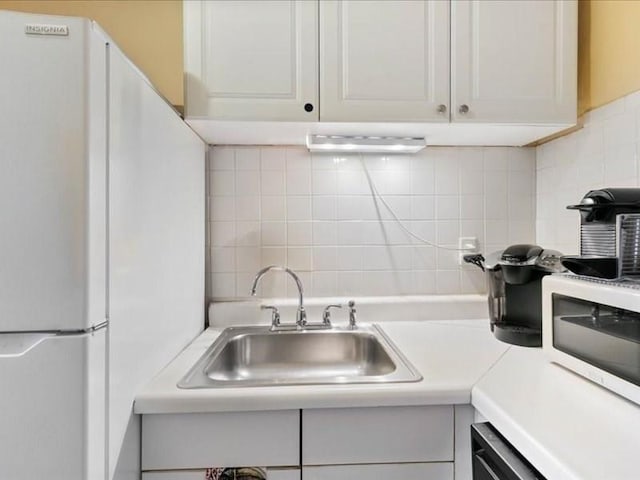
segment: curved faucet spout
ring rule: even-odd
[[[294,280],[298,289],[299,301],[299,306],[298,306],[296,322],[298,326],[304,326],[306,323],[306,312],[304,308],[303,297],[303,288],[302,283],[296,273],[290,269],[286,267],[271,265],[260,270],[255,277],[250,292],[252,296],[256,296],[257,288],[260,281],[264,275],[270,271],[283,271],[290,275]]]

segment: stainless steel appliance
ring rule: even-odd
[[[542,346],[541,279],[545,276],[563,270],[560,264],[561,253],[554,250],[546,250],[539,246],[527,244],[517,244],[488,255],[486,259],[478,260],[478,256],[466,256],[465,260],[480,266],[486,271],[489,287],[488,299],[491,330],[498,339],[507,343],[531,347]]]
[[[580,256],[564,256],[561,263],[575,274],[608,279],[633,278],[640,280],[640,188],[606,188],[589,191],[577,205],[571,205],[566,208],[578,210],[581,216],[580,233]]]
[[[619,394],[640,405],[640,289],[637,284],[604,282],[565,276],[547,278],[543,283],[543,349],[549,359]]]
[[[546,480],[543,476],[489,423],[479,423],[471,425],[472,459],[473,480]]]

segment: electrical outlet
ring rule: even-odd
[[[459,250],[458,255],[459,265],[464,267],[465,263],[463,257],[468,254],[478,253],[478,241],[477,237],[459,237],[458,242],[458,248]]]

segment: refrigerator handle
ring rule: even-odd
[[[47,339],[55,336],[55,334],[47,333],[0,333],[0,358],[6,358],[19,357],[24,355],[41,343]]]

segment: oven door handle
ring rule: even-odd
[[[484,472],[488,474],[491,478],[491,480],[501,480],[500,478],[494,471],[490,466],[479,453],[475,453],[474,456],[475,460],[479,463]]]

